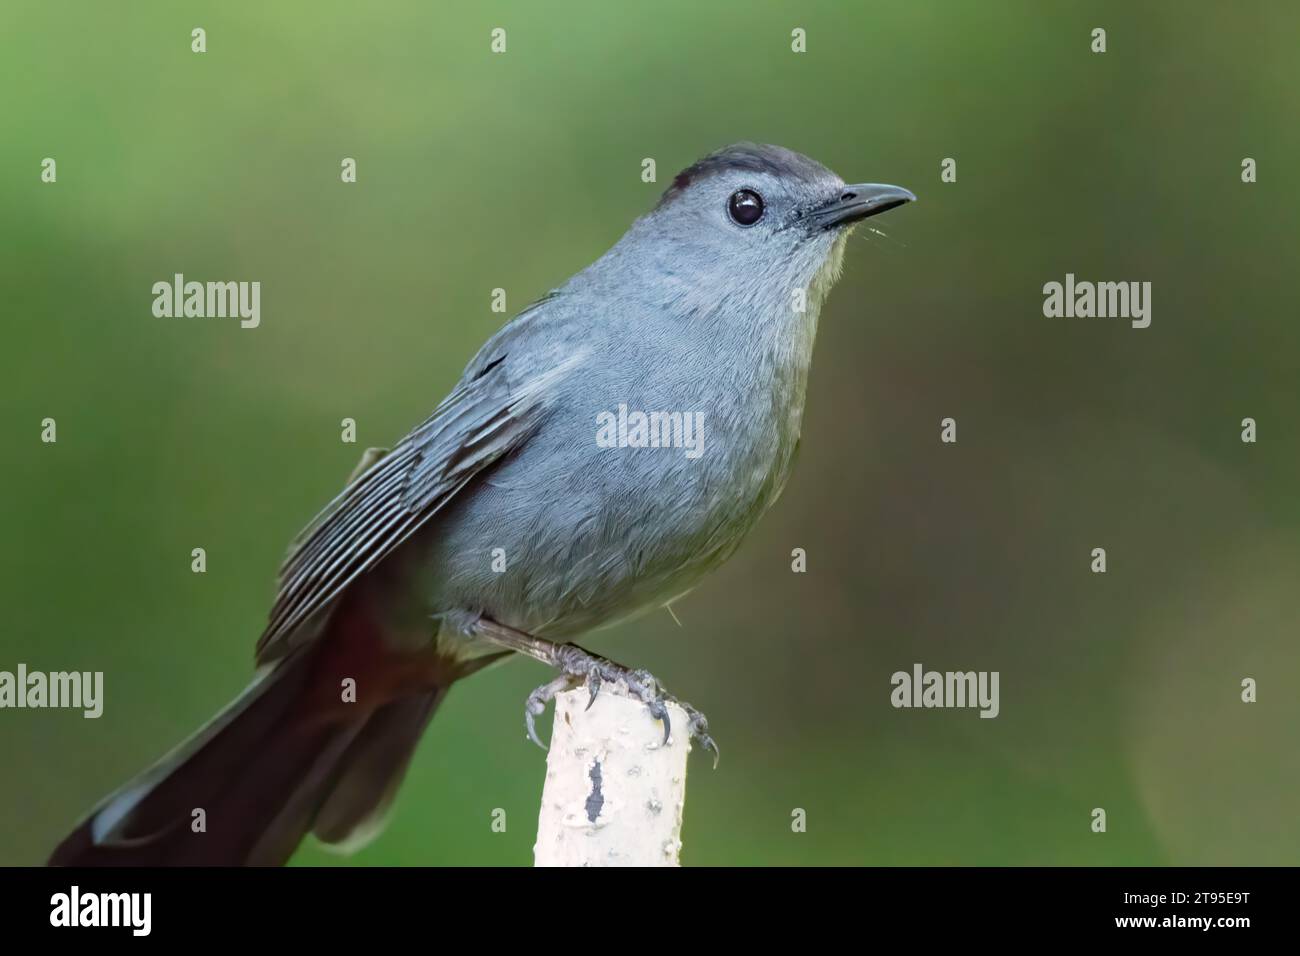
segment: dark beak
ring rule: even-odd
[[[847,225],[878,214],[915,200],[916,196],[908,190],[897,186],[865,183],[844,186],[838,198],[814,210],[811,215],[811,220],[826,229]]]

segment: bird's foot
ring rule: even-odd
[[[537,717],[544,713],[547,705],[557,694],[573,689],[581,684],[581,679],[565,673],[534,689],[528,696],[525,705],[525,720],[528,737],[542,749],[547,749],[536,732],[535,721]]]
[[[673,697],[654,676],[644,669],[631,669],[573,644],[554,645],[554,652],[549,662],[562,672],[556,678],[534,690],[526,700],[525,719],[529,738],[545,749],[535,731],[535,719],[557,694],[585,684],[590,694],[588,708],[594,703],[603,685],[607,683],[623,685],[630,696],[646,705],[652,717],[663,722],[665,742],[669,741],[672,729],[667,704],[671,702],[682,708],[688,718],[688,729],[691,739],[713,754],[716,768],[720,754],[719,749],[708,731],[708,722],[704,715],[694,707]]]

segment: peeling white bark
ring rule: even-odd
[[[651,717],[645,704],[625,696],[622,688],[605,685],[588,711],[589,692],[584,688],[562,693],[555,698],[555,714],[534,852],[536,866],[679,866],[687,759],[690,749],[687,715],[676,704],[667,704],[673,733],[666,746],[663,742],[663,724]]]

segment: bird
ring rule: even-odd
[[[345,487],[296,538],[280,570],[277,594],[255,652],[257,671],[249,687],[195,735],[94,808],[51,854],[50,865],[281,865],[308,835],[347,851],[371,840],[386,820],[421,735],[452,685],[505,658],[531,657],[555,668],[557,676],[527,697],[524,722],[535,740],[534,719],[560,689],[621,681],[669,730],[666,688],[652,675],[585,650],[575,638],[672,603],[728,558],[783,491],[796,457],[819,313],[842,267],[847,238],[857,222],[915,200],[904,187],[847,183],[819,162],[783,147],[739,142],[710,153],[677,174],[658,200],[603,256],[515,316],[488,339],[432,414],[392,447],[368,452]],[[685,704],[691,736],[716,753],[704,714]]]

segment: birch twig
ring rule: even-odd
[[[606,684],[588,710],[589,693],[585,688],[564,692],[555,697],[555,713],[534,851],[536,866],[679,866],[687,759],[690,749],[687,715],[676,703],[667,703],[672,729],[671,739],[664,745],[662,723],[652,718],[645,704],[625,696],[620,688]]]

